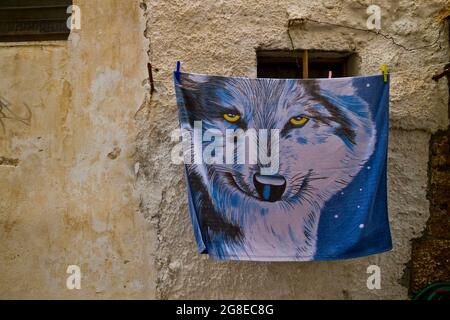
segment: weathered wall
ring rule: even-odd
[[[82,15],[81,30],[74,32],[68,41],[46,43],[4,44],[0,45],[0,96],[8,100],[15,113],[25,114],[27,103],[32,113],[30,126],[15,121],[2,119],[6,127],[5,133],[0,129],[0,157],[17,160],[15,164],[5,160],[0,166],[0,298],[61,298],[154,297],[154,280],[156,276],[152,261],[152,233],[143,216],[138,213],[139,197],[134,191],[135,175],[134,159],[136,131],[133,117],[146,96],[142,81],[147,78],[146,65],[147,58],[143,16],[138,1],[108,0],[78,0]],[[66,290],[66,267],[72,264],[80,265],[82,273],[82,290]]]
[[[345,29],[311,25],[291,31],[296,47],[303,49],[356,50],[360,74],[375,73],[381,63],[388,63],[393,71],[403,71],[392,75],[391,108],[391,131],[389,157],[389,205],[394,244],[393,252],[359,259],[332,262],[282,263],[219,262],[198,256],[188,216],[182,167],[170,164],[170,131],[178,125],[171,73],[176,60],[182,60],[184,70],[206,73],[256,76],[256,49],[290,49],[286,29],[288,17],[306,14],[316,19],[364,27],[368,1],[246,0],[223,1],[161,0],[76,0],[82,10],[82,29],[72,34],[68,42],[0,46],[0,93],[18,113],[25,113],[25,103],[33,111],[30,126],[5,119],[6,133],[0,132],[0,298],[60,297],[111,298],[324,298],[347,299],[406,298],[408,289],[404,269],[410,259],[411,239],[420,236],[429,215],[429,204],[426,198],[429,141],[431,133],[447,127],[447,93],[445,82],[433,83],[429,78],[438,67],[424,67],[448,60],[447,30],[432,17],[447,1],[378,1],[383,10],[382,31],[391,34],[406,47],[429,46],[420,50],[408,51],[377,35]],[[66,269],[69,264],[80,264],[83,274],[81,291],[65,290]],[[369,291],[366,287],[366,267],[375,263],[382,268],[382,290]],[[150,97],[146,82],[146,61],[153,64],[156,92]],[[440,29],[442,33],[439,41],[434,43]]]
[[[140,114],[139,129],[141,133],[139,154],[144,164],[140,178],[146,213],[157,226],[157,298],[325,298],[347,299],[374,298],[407,298],[407,280],[403,277],[405,266],[410,259],[411,239],[420,235],[429,216],[429,204],[426,198],[428,151],[430,133],[447,126],[447,84],[431,82],[430,77],[437,68],[425,66],[445,62],[448,58],[447,30],[433,16],[445,5],[447,1],[377,1],[383,10],[382,31],[392,35],[405,47],[429,46],[419,50],[409,51],[380,36],[353,30],[308,24],[302,29],[294,29],[292,33],[296,48],[304,49],[354,50],[358,53],[359,74],[376,73],[381,63],[388,63],[392,71],[403,71],[392,75],[390,148],[389,153],[389,206],[394,245],[392,252],[360,259],[332,262],[286,263],[215,262],[197,254],[188,217],[182,169],[170,163],[170,131],[178,126],[171,74],[176,60],[182,60],[184,70],[202,73],[256,76],[256,49],[291,49],[286,30],[288,17],[298,17],[304,14],[314,19],[365,28],[366,8],[372,1],[288,1],[246,0],[224,1],[164,1],[146,0],[146,11],[148,18],[146,35],[150,40],[150,61],[159,71],[155,74],[157,91],[149,102],[146,111]],[[382,270],[382,290],[369,291],[366,287],[366,267],[371,264],[378,264]],[[442,33],[439,42],[432,43],[438,36],[440,29]]]
[[[426,228],[421,236],[413,241],[412,256],[410,266],[410,292],[413,294],[418,292],[425,286],[435,281],[450,281],[450,172],[450,125],[446,131],[440,130],[432,135],[430,142],[429,176],[428,197],[430,204],[430,216],[427,222]],[[444,78],[437,81],[447,81],[449,93],[450,91],[450,74],[447,74],[446,79]],[[442,18],[450,18],[450,7],[447,10],[442,12]],[[449,112],[448,116],[450,120],[450,99],[448,105]]]

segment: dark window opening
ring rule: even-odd
[[[275,51],[257,51],[257,78],[303,78],[303,50],[297,50],[295,53],[291,51]],[[308,78],[328,78],[331,70],[333,78],[338,77],[352,76],[356,74],[356,64],[355,54],[351,52],[308,50]]]
[[[0,41],[4,42],[9,41],[31,41],[54,40],[66,40],[71,31],[67,28],[67,21],[70,16],[67,12],[68,7],[72,4],[72,0],[0,0]]]

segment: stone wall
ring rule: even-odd
[[[411,284],[410,289],[411,293],[418,292],[420,289],[434,281],[450,281],[450,175],[450,148],[449,144],[450,130],[439,132],[432,137],[430,147],[430,187],[429,191],[430,207],[430,216],[423,234],[420,238],[414,239],[413,246],[411,264]]]

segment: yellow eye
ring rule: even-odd
[[[289,121],[292,125],[297,126],[304,126],[309,120],[309,118],[302,116],[295,116],[297,117],[292,117]]]
[[[240,121],[241,116],[239,114],[227,113],[228,114],[224,114],[223,116],[225,120],[231,123],[234,123],[238,121],[239,119]]]

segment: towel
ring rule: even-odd
[[[184,163],[190,216],[199,252],[220,260],[297,261],[346,259],[384,252],[393,248],[388,219],[386,178],[389,117],[389,82],[384,82],[382,75],[377,75],[324,79],[282,79],[227,77],[188,73],[175,73],[174,79],[180,126],[178,148],[173,160]]]

